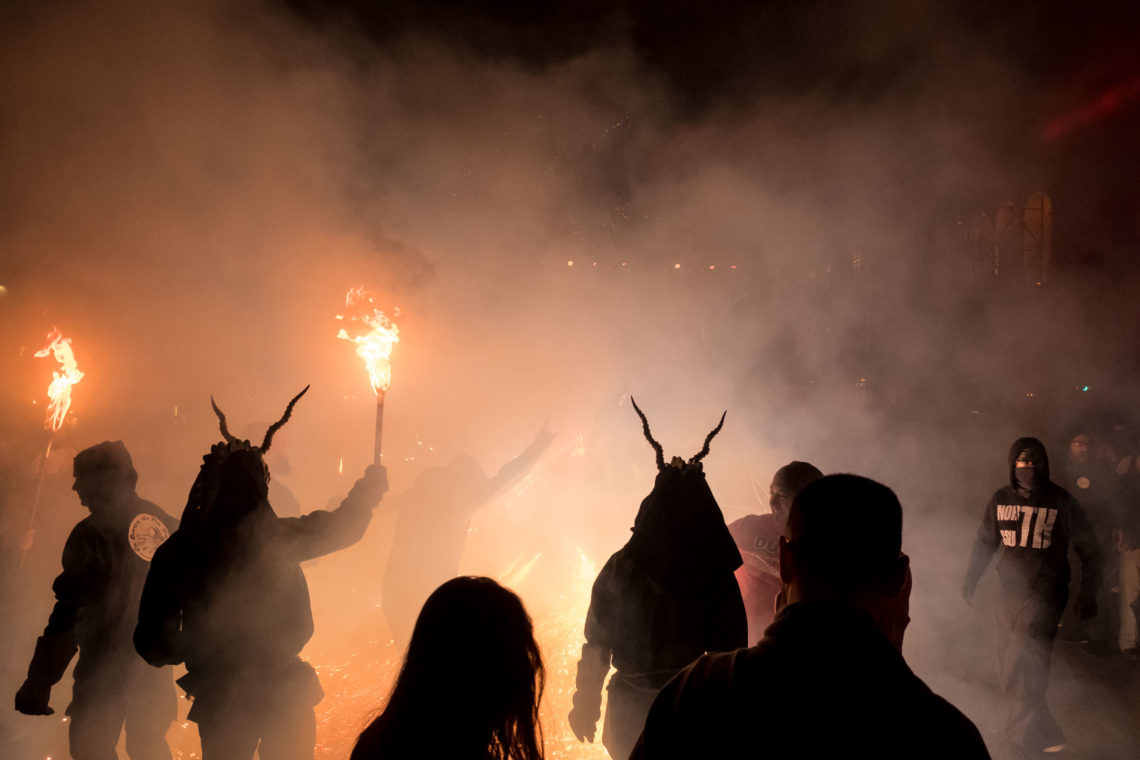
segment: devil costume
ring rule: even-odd
[[[969,601],[994,552],[1001,548],[997,569],[1003,596],[999,616],[1001,634],[997,649],[1000,685],[1010,706],[1006,733],[1015,756],[1031,754],[1063,744],[1063,735],[1045,700],[1052,646],[1069,593],[1070,570],[1068,551],[1070,541],[1081,561],[1081,584],[1077,601],[1081,618],[1095,614],[1095,600],[1100,581],[1101,551],[1081,505],[1067,491],[1051,481],[1047,452],[1036,438],[1020,438],[1012,445],[1009,456],[1010,484],[998,490],[990,500],[983,515],[963,587],[963,595]]]
[[[177,681],[194,701],[188,717],[199,724],[204,760],[252,757],[256,748],[262,760],[312,757],[315,741],[314,705],[324,696],[313,668],[298,655],[314,631],[308,589],[299,563],[349,546],[361,538],[387,485],[383,467],[371,466],[335,511],[315,511],[297,518],[277,518],[267,499],[269,476],[262,458],[275,432],[286,422],[303,391],[289,403],[283,418],[269,429],[260,447],[232,437],[217,406],[224,440],[212,447],[192,488],[180,528],[156,554],[142,596],[134,646],[153,666],[185,662],[188,673]]]
[[[612,663],[616,671],[609,682],[603,741],[612,758],[624,760],[633,748],[656,693],[683,667],[707,651],[726,651],[747,645],[746,614],[734,573],[742,560],[700,466],[724,420],[710,433],[701,452],[686,463],[676,457],[666,466],[661,447],[652,437],[644,414],[633,404],[643,423],[645,435],[657,453],[658,474],[652,492],[642,501],[629,540],[603,567],[593,586],[570,721],[577,738],[593,738],[600,711],[602,685]]]
[[[125,726],[127,751],[132,760],[152,760],[171,757],[164,735],[176,715],[176,699],[170,669],[152,670],[135,654],[131,641],[142,587],[153,553],[178,525],[176,521],[156,505],[135,495],[137,475],[123,442],[103,442],[79,453],[74,459],[75,489],[92,514],[77,524],[66,541],[62,556],[63,570],[52,585],[57,600],[42,636],[38,640],[26,680],[16,697],[16,709],[27,714],[52,714],[48,704],[51,687],[59,681],[78,650],[72,699],[68,708],[71,755],[78,760],[116,758],[115,747]]]

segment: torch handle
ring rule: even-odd
[[[48,462],[54,442],[54,435],[49,437],[48,443],[40,466],[36,489],[32,505],[27,531],[30,532],[34,530],[38,511],[39,502]],[[22,571],[28,548],[24,547],[21,552],[20,560],[18,569]]]
[[[377,465],[381,464],[382,450],[382,433],[385,393],[382,392],[377,395],[374,459],[373,463]]]

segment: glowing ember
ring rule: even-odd
[[[38,359],[53,354],[61,369],[53,372],[53,379],[49,386],[47,393],[50,400],[45,426],[54,432],[59,430],[71,406],[71,388],[84,377],[84,373],[78,370],[69,338],[64,338],[56,327],[47,337],[49,341],[48,345],[34,354]]]
[[[373,391],[379,396],[389,389],[391,378],[390,355],[395,344],[399,342],[398,326],[375,305],[374,296],[362,287],[349,289],[345,299],[346,315],[337,315],[337,318],[359,323],[369,331],[361,335],[352,336],[342,327],[336,337],[356,343],[356,352],[364,360]],[[394,316],[399,316],[399,309],[395,308]]]

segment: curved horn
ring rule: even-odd
[[[725,410],[718,424],[708,435],[705,440],[702,450],[690,460],[693,464],[700,462],[709,452],[709,446],[711,441],[722,429],[727,411]]]
[[[290,401],[281,419],[269,427],[259,450],[263,453],[269,450],[273,436],[290,418],[295,404],[308,390],[310,386],[308,385]]]
[[[664,469],[665,465],[662,446],[653,438],[645,414],[640,410],[631,394],[631,402],[636,412],[642,421],[644,434],[649,443],[654,449],[656,453],[656,461],[659,470]]]
[[[211,395],[211,404],[220,422],[220,430],[224,440],[228,443],[235,443],[237,440],[228,430],[226,419],[224,414],[216,404],[216,403]]]

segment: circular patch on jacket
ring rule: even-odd
[[[145,513],[140,513],[131,522],[128,533],[128,539],[130,547],[139,557],[148,562],[152,559],[158,547],[169,538],[170,533],[165,524],[155,516]]]
[[[1082,476],[1077,479],[1076,484],[1079,488],[1084,489],[1088,489],[1091,484],[1090,478]]]

